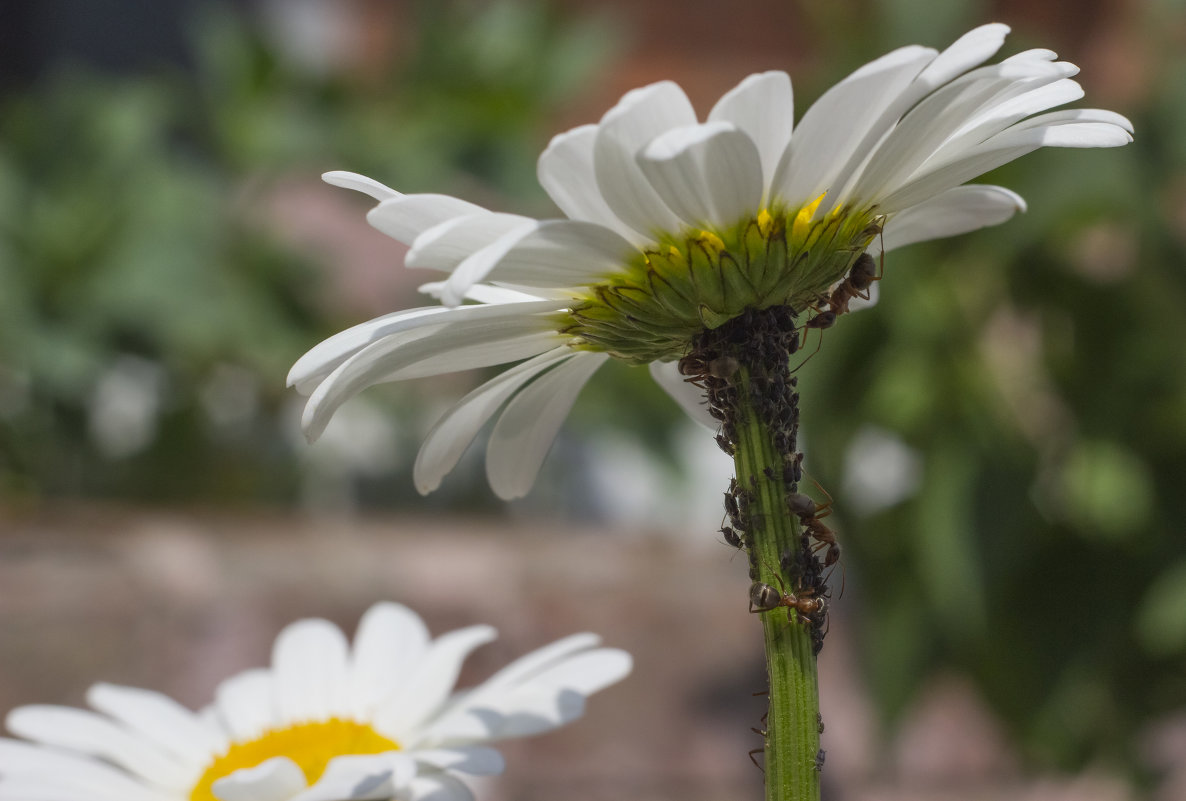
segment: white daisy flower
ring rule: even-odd
[[[1025,207],[1022,198],[1005,188],[964,182],[1041,147],[1113,147],[1131,142],[1131,124],[1117,113],[1095,109],[1047,110],[1082,98],[1074,67],[1047,50],[1030,50],[985,67],[1009,31],[995,23],[973,30],[942,52],[919,46],[904,47],[865,65],[823,94],[794,125],[791,80],[782,71],[751,75],[720,99],[702,123],[679,85],[661,82],[629,92],[600,121],[557,135],[539,158],[538,179],[567,219],[540,220],[490,211],[457,198],[434,194],[406,195],[353,173],[328,172],[326,181],[368,194],[380,202],[367,216],[373,226],[411,247],[406,264],[446,272],[445,281],[424,287],[445,305],[405,310],[359,325],[321,343],[294,364],[288,383],[311,395],[302,420],[307,436],[315,440],[339,405],[368,385],[527,359],[463,398],[431,431],[415,465],[415,485],[424,493],[438,486],[484,423],[501,411],[490,438],[486,470],[496,494],[509,499],[528,492],[552,440],[582,386],[609,356],[651,366],[652,375],[697,418],[705,417],[697,391],[673,369],[697,333],[719,326],[748,308],[817,309],[867,249],[875,252],[1000,224]]]
[[[424,622],[412,611],[395,603],[380,603],[363,615],[351,650],[339,628],[325,620],[303,620],[286,627],[275,642],[271,669],[248,670],[220,684],[213,705],[195,714],[164,695],[147,690],[98,683],[88,691],[87,701],[97,712],[54,706],[24,706],[7,715],[8,729],[32,743],[0,738],[0,801],[346,801],[356,799],[415,801],[468,801],[473,796],[456,774],[487,775],[503,771],[501,753],[483,744],[503,738],[527,736],[561,726],[582,716],[586,697],[624,677],[631,669],[631,657],[623,651],[597,647],[600,639],[592,634],[573,635],[522,657],[471,690],[452,692],[465,656],[497,635],[490,626],[471,626],[431,640]]]

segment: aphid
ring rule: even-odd
[[[740,534],[731,526],[723,526],[720,530],[726,541],[732,547],[740,549],[744,547],[744,542]]]
[[[813,768],[816,772],[821,772],[825,763],[826,751],[820,748],[815,756]]]
[[[820,734],[824,733],[825,727],[822,717],[821,713],[817,712],[817,727]]]
[[[731,457],[735,455],[735,447],[728,437],[723,434],[719,434],[715,436],[715,440],[721,450],[726,454]]]

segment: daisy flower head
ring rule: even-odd
[[[367,216],[376,228],[410,246],[406,265],[442,271],[445,279],[422,288],[443,304],[398,312],[351,328],[314,347],[291,368],[289,383],[309,395],[302,423],[308,437],[316,439],[339,404],[369,385],[526,359],[461,399],[429,433],[415,465],[415,482],[422,493],[436,488],[484,424],[497,415],[487,452],[487,474],[497,495],[512,499],[528,492],[552,440],[583,385],[608,357],[651,366],[652,375],[694,416],[705,418],[698,391],[674,369],[694,338],[746,312],[782,306],[797,314],[826,305],[829,293],[866,255],[1005,222],[1025,204],[1008,188],[964,182],[1041,147],[1113,147],[1131,142],[1131,124],[1117,113],[1096,109],[1048,110],[1082,98],[1075,67],[1048,50],[1029,50],[987,66],[1009,29],[992,23],[972,30],[942,52],[918,45],[900,48],[856,70],[825,93],[795,122],[791,79],[777,71],[751,75],[722,97],[701,122],[681,88],[668,80],[630,91],[596,123],[558,134],[539,157],[538,179],[566,218],[542,220],[488,210],[448,195],[406,195],[352,172],[327,173],[325,181],[368,194],[379,202]]]
[[[467,654],[496,636],[490,626],[471,626],[431,640],[424,622],[407,607],[381,602],[363,616],[351,649],[341,631],[327,620],[301,620],[285,628],[274,644],[271,669],[248,670],[220,684],[213,705],[195,714],[159,692],[98,683],[86,696],[95,711],[53,706],[24,706],[8,714],[7,727],[26,741],[0,738],[0,799],[7,801],[377,801],[469,801],[473,796],[457,774],[484,775],[502,773],[503,757],[487,744],[498,739],[531,735],[561,726],[583,715],[585,697],[623,678],[631,670],[631,657],[623,651],[598,647],[599,638],[589,633],[567,637],[518,659],[475,688],[454,693],[454,685]]]

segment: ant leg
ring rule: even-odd
[[[817,512],[816,517],[818,519],[827,515],[821,515],[818,513],[822,510],[827,510],[829,514],[834,504],[834,500],[830,494],[821,486],[817,480],[812,477],[812,482],[815,486],[827,499],[827,503],[817,507]]]
[[[823,331],[821,328],[820,333],[819,342],[815,350],[795,368],[789,371],[790,374],[794,374],[800,369],[816,355],[822,347],[823,336]]]

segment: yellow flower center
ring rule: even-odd
[[[570,347],[605,352],[630,363],[676,360],[688,352],[692,339],[705,330],[713,330],[748,309],[788,306],[797,314],[824,301],[831,286],[841,280],[883,227],[884,218],[872,208],[858,209],[843,207],[818,216],[822,195],[797,209],[774,204],[745,219],[709,230],[694,228],[656,234],[655,243],[642,249],[600,282],[584,287],[569,310],[556,315],[557,330],[567,336]]]
[[[322,776],[329,761],[335,757],[347,755],[377,754],[400,749],[397,743],[379,734],[369,725],[335,718],[326,721],[305,723],[270,731],[251,741],[233,743],[226,753],[216,758],[205,771],[190,794],[190,801],[217,801],[211,789],[214,782],[239,770],[253,767],[273,757],[284,756],[296,763],[304,773],[307,782],[311,785]]]

